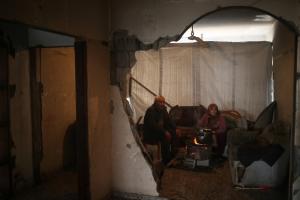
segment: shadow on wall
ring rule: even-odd
[[[77,170],[77,125],[75,120],[67,129],[66,132],[64,139],[63,148],[63,169],[66,171],[73,170]]]

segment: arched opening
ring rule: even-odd
[[[242,199],[246,196],[250,199],[287,199],[290,194],[293,168],[292,167],[293,160],[288,159],[292,156],[294,126],[296,66],[297,45],[297,34],[294,28],[284,20],[260,9],[248,7],[228,7],[215,10],[200,17],[187,26],[177,39],[177,41],[157,50],[142,51],[136,52],[137,62],[131,71],[132,78],[130,88],[130,100],[135,110],[136,120],[144,115],[146,110],[153,102],[153,94],[164,96],[173,109],[176,104],[177,112],[173,112],[171,116],[181,134],[179,137],[186,138],[190,134],[194,136],[196,123],[200,120],[199,105],[206,107],[211,103],[217,103],[221,111],[233,111],[239,114],[238,121],[231,115],[226,119],[228,129],[240,128],[248,134],[251,125],[243,122],[252,121],[261,125],[253,137],[257,139],[263,139],[269,145],[280,145],[280,152],[272,165],[260,160],[252,160],[252,166],[240,163],[238,158],[231,155],[244,145],[239,142],[243,139],[237,139],[239,144],[234,149],[232,144],[228,144],[232,137],[227,135],[228,159],[220,168],[212,168],[213,172],[221,172],[222,175],[218,176],[214,173],[201,172],[197,173],[172,168],[166,169],[162,179],[162,186],[161,195],[171,198],[175,195],[185,196],[189,199],[200,199],[205,196],[214,199],[222,199],[226,193],[229,199]],[[198,159],[186,157],[188,152],[183,152],[189,147],[185,146],[177,151],[183,153],[178,161],[178,168],[185,168],[196,170]],[[276,112],[272,109],[269,117],[262,117],[266,112],[262,112],[274,99],[277,103]],[[238,189],[244,189],[242,193],[232,189],[232,183]],[[172,193],[172,186],[184,192]],[[255,170],[264,171],[265,178]],[[272,171],[276,177],[265,175]],[[266,192],[261,191],[266,187],[271,189]],[[233,134],[241,134],[245,132],[237,132]],[[204,165],[199,162],[200,169]],[[255,150],[261,148],[256,146]],[[250,190],[256,188],[255,192]],[[263,123],[260,118],[264,118]],[[275,172],[275,168],[280,169]]]

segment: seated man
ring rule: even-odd
[[[146,145],[146,149],[151,150],[147,146],[156,145],[160,145],[161,147],[162,160],[164,164],[166,164],[170,161],[172,157],[171,154],[171,150],[170,146],[172,138],[172,133],[173,133],[175,129],[169,117],[167,110],[165,106],[165,98],[162,96],[156,96],[154,102],[147,110],[144,119],[144,134],[143,141]],[[155,160],[156,155],[152,155],[153,159]]]

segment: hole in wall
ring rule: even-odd
[[[197,48],[207,48],[202,51],[209,51],[210,45],[213,46],[217,43],[232,43],[234,46],[237,42],[242,43],[265,43],[270,49],[271,55],[269,55],[270,61],[269,70],[278,69],[275,72],[270,71],[266,83],[266,87],[270,87],[267,93],[264,97],[263,104],[252,114],[242,105],[238,111],[241,115],[254,120],[258,116],[259,112],[271,102],[273,96],[279,103],[278,112],[276,118],[285,122],[292,130],[293,122],[293,107],[286,108],[287,102],[292,105],[294,104],[294,79],[293,81],[295,63],[294,56],[296,52],[295,43],[295,38],[296,32],[285,22],[259,9],[245,8],[233,8],[223,9],[209,13],[201,17],[188,26],[177,41],[157,50],[137,51],[135,55],[137,60],[135,66],[131,69],[132,83],[129,84],[131,94],[130,99],[135,112],[133,117],[137,120],[144,116],[147,108],[153,103],[154,95],[161,94],[166,97],[166,101],[173,106],[178,105],[182,107],[186,106],[197,107],[200,103],[206,107],[209,103],[218,101],[221,109],[238,109],[238,103],[235,96],[229,95],[234,98],[228,103],[221,103],[224,101],[223,97],[217,99],[213,95],[217,92],[211,92],[210,98],[202,100],[194,100],[201,88],[195,88],[195,79],[194,74],[199,72],[195,71],[195,59],[200,59],[199,54],[191,58],[196,52],[190,49]],[[284,48],[290,49],[291,54],[288,57],[290,63],[288,67],[283,67],[280,63],[283,55],[282,50]],[[283,91],[283,87],[288,88],[291,98],[283,100],[281,95]],[[190,95],[183,93],[187,90],[185,80],[193,79],[190,84]],[[227,54],[223,61],[218,62],[214,65],[223,66],[225,59],[231,60],[233,55]],[[245,83],[239,82],[230,87],[230,92],[237,89]],[[288,188],[282,190],[281,197],[287,198],[288,194]],[[282,80],[287,71],[289,71],[289,81],[278,81]],[[282,40],[289,40],[288,46],[280,46]],[[163,196],[170,197],[167,189],[160,194]],[[285,171],[288,171],[289,160],[285,160]],[[190,71],[188,71],[186,65],[192,59]],[[169,178],[175,182],[176,177],[173,173]],[[281,182],[288,183],[288,178],[283,178]],[[221,87],[216,84],[212,84],[208,81],[212,87]],[[170,88],[173,84],[178,85],[175,89]],[[165,65],[169,65],[169,69],[164,71]],[[185,187],[179,183],[175,187]],[[185,52],[179,51],[180,48],[185,48]],[[187,73],[186,77],[182,79],[183,73]],[[273,88],[278,93],[272,94]],[[192,114],[192,118],[196,116],[200,117],[196,114]],[[289,173],[285,173],[284,177],[288,177]],[[176,116],[174,121],[175,121],[181,117]],[[188,97],[191,96],[191,100],[187,101]],[[181,91],[179,93],[173,92],[178,90]],[[145,76],[145,74],[151,74],[151,76]],[[217,82],[221,79],[213,79]],[[185,59],[184,55],[190,58]],[[237,81],[238,76],[233,80]],[[194,40],[190,41],[189,37]],[[250,63],[251,59],[246,62]],[[202,94],[203,97],[208,95]],[[272,77],[274,73],[276,77]],[[288,147],[285,151],[289,151]],[[188,185],[189,180],[186,180]]]

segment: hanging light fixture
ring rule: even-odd
[[[193,40],[200,44],[204,46],[207,46],[207,43],[205,42],[200,38],[194,35],[194,33],[193,24],[192,26],[191,34],[188,38],[189,40]]]

